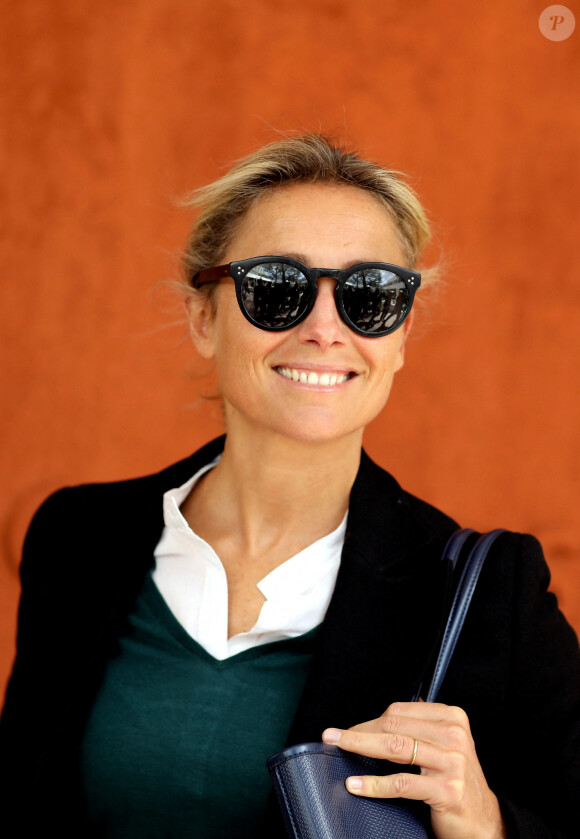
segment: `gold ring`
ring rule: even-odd
[[[418,745],[418,741],[415,737],[414,741],[412,757],[409,765],[414,766],[416,761]]]

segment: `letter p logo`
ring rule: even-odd
[[[548,39],[554,41],[561,41],[566,39],[574,32],[575,26],[575,18],[573,13],[568,7],[561,5],[551,5],[544,9],[539,18],[539,28],[542,34]]]

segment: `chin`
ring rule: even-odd
[[[351,435],[347,433],[332,433],[327,430],[321,431],[311,430],[313,431],[302,430],[299,432],[283,435],[287,438],[295,441],[301,443],[313,445],[324,445],[344,438]]]
[[[363,427],[346,427],[343,423],[339,425],[331,421],[320,420],[316,422],[297,422],[284,425],[273,429],[282,437],[300,443],[315,445],[323,445],[345,439],[357,435],[362,439]]]

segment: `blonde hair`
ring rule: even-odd
[[[192,291],[192,279],[199,270],[218,265],[234,237],[239,224],[252,205],[267,191],[294,184],[307,183],[354,186],[371,193],[385,208],[393,220],[404,254],[406,268],[414,271],[430,237],[429,224],[422,206],[414,191],[402,179],[400,174],[359,157],[356,152],[342,148],[326,137],[318,134],[308,134],[271,143],[242,159],[218,180],[197,190],[182,202],[185,207],[200,208],[200,213],[189,235],[182,257],[183,282]],[[433,281],[433,270],[423,273],[423,285]],[[215,285],[209,284],[196,293],[208,293],[211,299]]]

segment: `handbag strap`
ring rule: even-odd
[[[449,539],[443,551],[441,558],[442,561],[451,561],[453,569],[455,569],[461,552],[467,540],[475,531],[470,528],[464,528],[454,532]]]
[[[435,701],[449,665],[462,629],[480,573],[487,555],[493,543],[506,530],[496,529],[480,536],[469,553],[454,595],[432,679],[426,698],[427,703]],[[475,532],[471,529],[463,529],[455,532],[449,540],[443,552],[442,559],[451,561],[454,569],[467,539]]]

